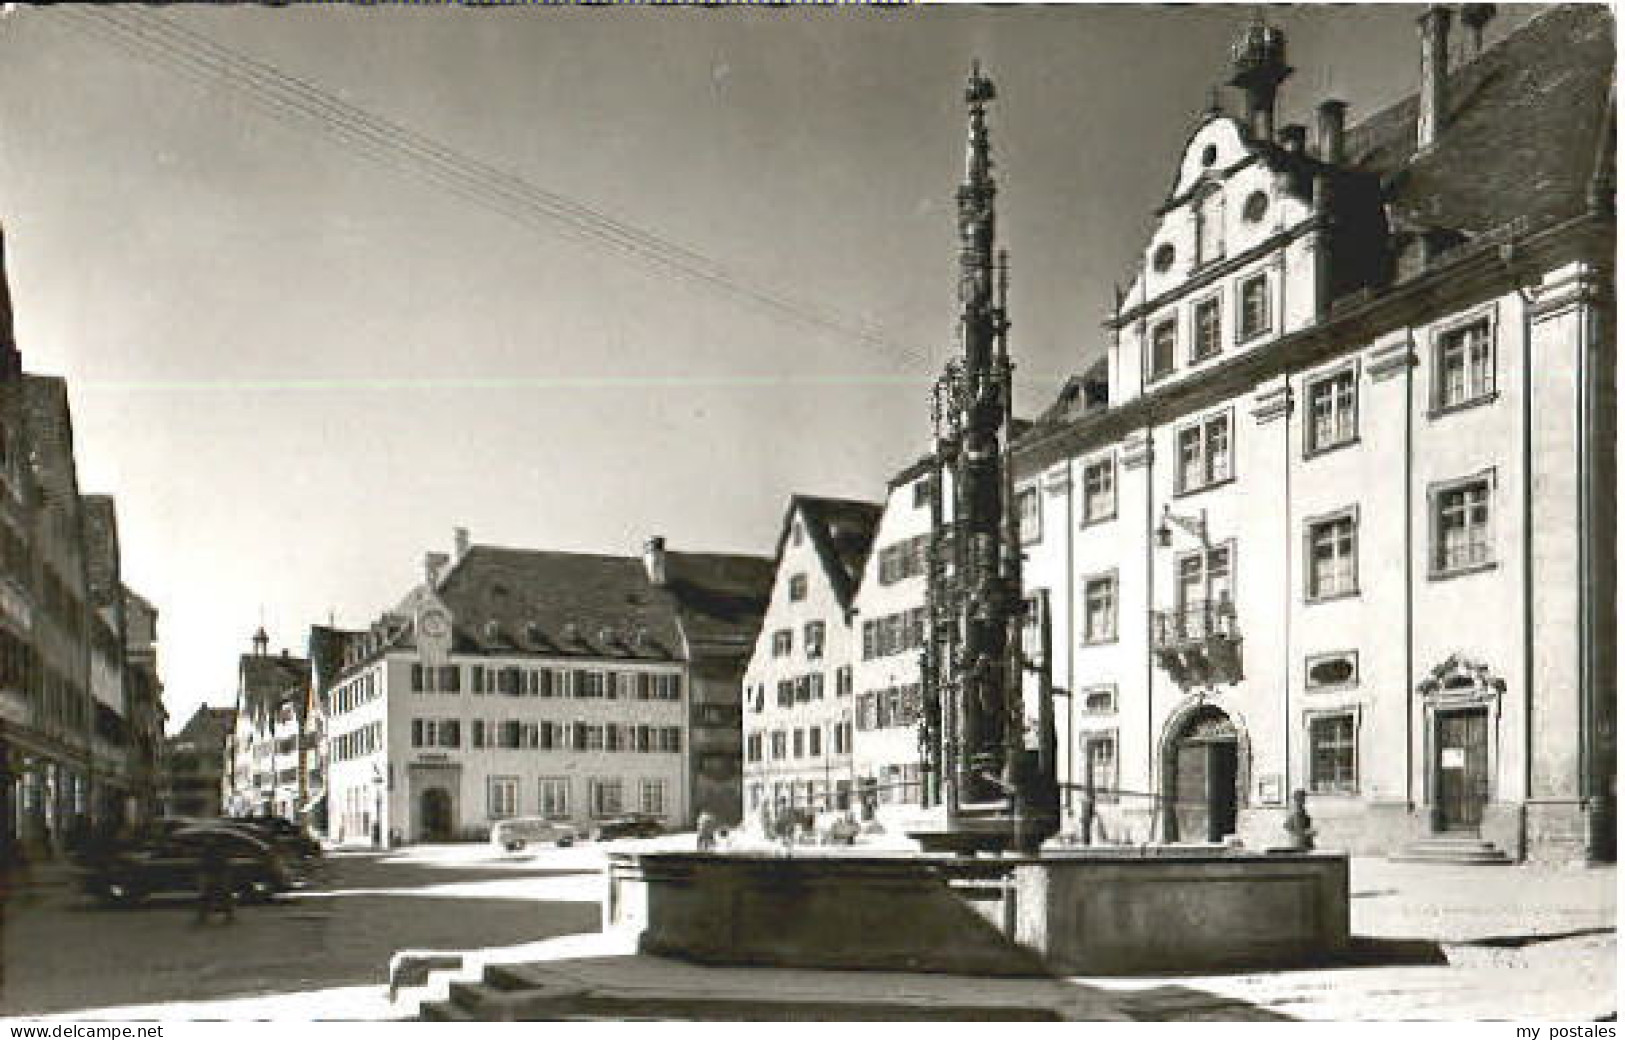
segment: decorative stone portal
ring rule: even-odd
[[[996,975],[1121,974],[1297,966],[1333,960],[1349,943],[1348,860],[1341,854],[1259,855],[1187,847],[985,859],[961,857],[663,853],[611,855],[604,928],[634,930],[640,952],[718,964]]]
[[[1199,702],[1171,722],[1163,745],[1164,841],[1218,843],[1236,832],[1238,815],[1247,785],[1247,755],[1244,737],[1230,716],[1214,704]]]

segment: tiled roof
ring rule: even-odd
[[[801,495],[794,495],[786,514],[784,528],[781,532],[777,553],[780,559],[793,517],[799,511],[807,520],[807,532],[821,559],[837,598],[843,607],[850,606],[862,576],[884,507],[879,503]]]
[[[1450,71],[1446,88],[1446,120],[1433,147],[1417,155],[1418,96],[1414,94],[1349,129],[1345,151],[1354,168],[1381,175],[1389,186],[1389,201],[1401,218],[1421,226],[1454,230],[1476,237],[1519,220],[1540,227],[1582,213],[1606,123],[1610,118],[1615,51],[1612,15],[1604,5],[1564,5],[1539,15],[1475,58]]]
[[[171,739],[175,742],[187,742],[219,748],[235,725],[236,712],[234,708],[202,705]]]
[[[487,652],[504,650],[654,660],[683,658],[688,644],[712,644],[754,639],[771,583],[771,561],[757,557],[667,551],[665,587],[651,585],[642,558],[473,545],[451,569],[435,592],[455,616],[457,648]]]
[[[275,709],[290,690],[303,687],[308,681],[309,663],[306,659],[289,656],[248,654],[240,657],[240,709],[255,717],[265,716]]]

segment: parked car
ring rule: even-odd
[[[527,845],[550,843],[559,847],[570,847],[577,838],[575,829],[568,824],[537,817],[522,817],[497,821],[491,828],[490,840],[493,845],[511,852],[523,850]]]
[[[657,836],[664,832],[663,821],[658,817],[646,814],[627,814],[601,821],[594,827],[593,836],[594,840],[609,840],[628,837],[643,838]]]
[[[151,836],[128,843],[107,846],[81,861],[78,869],[80,886],[85,892],[111,904],[133,904],[153,894],[195,893],[205,844],[213,842],[223,850],[237,896],[244,899],[264,901],[303,882],[290,870],[284,857],[268,842],[238,827],[212,821],[188,822],[178,826],[166,820]]]

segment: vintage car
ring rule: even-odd
[[[574,843],[577,836],[574,827],[569,824],[538,817],[520,817],[497,821],[491,828],[490,839],[492,844],[507,851],[516,852],[531,844],[550,844],[561,847],[568,847]]]
[[[244,826],[268,841],[286,856],[292,859],[309,861],[319,859],[323,851],[320,843],[292,821],[279,816],[249,816],[228,818],[220,822]]]
[[[234,892],[244,900],[266,901],[277,893],[301,886],[303,880],[290,869],[283,855],[270,843],[240,827],[210,822],[161,827],[143,839],[104,846],[87,852],[77,865],[80,886],[85,892],[111,905],[130,905],[156,894],[189,894],[198,892],[200,871],[208,846],[213,845],[227,869]]]
[[[594,827],[592,833],[593,840],[611,840],[619,838],[642,838],[658,836],[665,830],[662,820],[658,817],[646,814],[633,813],[607,819],[598,822]]]

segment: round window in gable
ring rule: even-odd
[[[1201,164],[1205,167],[1209,167],[1213,165],[1217,158],[1217,150],[1216,145],[1210,144],[1203,149],[1201,156]]]
[[[1250,223],[1256,223],[1262,220],[1269,208],[1269,197],[1262,191],[1255,191],[1247,197],[1244,203],[1242,213],[1244,220]]]
[[[1171,266],[1175,256],[1175,251],[1173,245],[1168,243],[1163,243],[1157,247],[1153,254],[1153,268],[1159,272],[1166,272]]]

